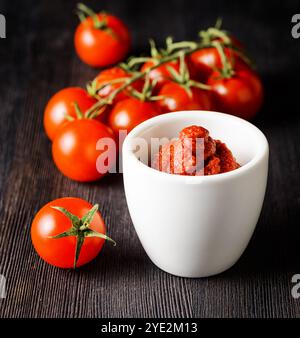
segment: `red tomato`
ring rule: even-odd
[[[122,86],[123,82],[119,82],[110,84],[108,83],[117,79],[123,78],[128,79],[132,77],[132,75],[119,67],[111,67],[113,68],[106,69],[100,72],[98,76],[95,78],[96,84],[96,88],[99,88],[107,83],[108,85],[104,87],[98,91],[98,95],[103,98],[109,96],[110,94],[121,86]],[[118,94],[115,98],[115,102],[128,98],[128,90],[124,90]],[[137,79],[132,85],[133,88],[141,92],[143,85],[143,81]]]
[[[151,71],[150,70],[149,76],[152,81],[156,80],[157,83],[155,88],[156,92],[160,90],[162,86],[172,81],[173,77],[169,70],[169,67],[173,68],[177,73],[179,73],[180,67],[180,62],[179,59],[168,62],[167,62],[156,68]],[[192,64],[188,58],[185,58],[185,62],[191,79],[196,79],[196,73],[197,69],[195,69],[193,64]],[[144,63],[142,67],[141,68],[141,72],[145,72],[156,63],[153,61],[149,61],[145,63]]]
[[[35,217],[31,226],[31,237],[33,245],[39,256],[49,264],[62,268],[70,268],[74,267],[76,242],[77,236],[69,236],[61,238],[51,238],[68,230],[72,227],[72,222],[64,213],[51,207],[60,207],[64,208],[79,218],[82,218],[93,206],[87,202],[79,198],[66,197],[55,200],[47,204],[39,210]],[[85,237],[76,265],[77,267],[86,264],[95,258],[102,249],[105,239],[97,237]],[[105,224],[99,212],[96,212],[89,225],[89,229],[105,235],[106,231]]]
[[[158,103],[163,113],[175,111],[186,110],[212,110],[210,95],[209,91],[204,90],[193,87],[190,88],[191,92],[190,96],[185,89],[181,85],[174,82],[171,82],[164,85],[160,91],[158,95],[163,97]]]
[[[174,68],[173,69],[177,72],[179,72],[179,63],[178,59],[173,61],[167,62],[156,68],[151,71],[150,70],[149,76],[151,80],[155,80],[157,81],[156,88],[158,90],[166,83],[171,81],[172,76],[169,71],[168,67]],[[146,71],[156,63],[153,61],[147,61],[141,68],[141,72],[145,72]]]
[[[99,22],[106,24],[101,28],[96,28],[95,23],[92,17],[88,17],[82,22],[77,27],[74,38],[75,48],[78,55],[82,61],[91,66],[96,67],[103,67],[114,64],[121,61],[125,57],[129,50],[131,42],[129,31],[125,24],[117,17],[107,14],[99,13],[97,15]]]
[[[59,170],[66,176],[77,181],[94,181],[99,179],[107,173],[103,167],[100,173],[96,166],[97,160],[102,153],[106,152],[110,159],[112,159],[109,164],[112,166],[116,157],[115,150],[111,147],[107,150],[96,150],[97,141],[103,138],[113,138],[113,133],[107,126],[95,120],[85,119],[75,120],[60,129],[56,136],[52,145],[52,153],[54,161]]]
[[[160,114],[161,112],[159,108],[156,103],[149,101],[142,101],[135,98],[129,98],[124,100],[117,103],[110,114],[109,119],[109,124],[113,131],[117,134],[119,130],[125,130],[129,131],[142,122],[148,119]]]
[[[227,113],[241,117],[245,119],[250,119],[260,110],[263,100],[263,86],[260,79],[253,71],[247,70],[238,70],[232,78],[221,78],[219,72],[214,72],[210,77],[207,84],[210,85],[212,89],[212,95],[216,109],[221,112]]]
[[[193,66],[194,70],[197,72],[197,76],[200,81],[205,82],[207,81],[209,76],[213,73],[213,71],[217,69],[221,69],[223,65],[222,64],[218,50],[214,47],[209,47],[211,48],[206,48],[197,50],[190,55],[190,61]],[[225,47],[224,51],[229,61],[232,60],[232,64],[235,69],[250,68],[236,53],[236,52],[229,48]]]
[[[54,137],[61,126],[69,121],[64,117],[67,115],[71,117],[76,118],[77,116],[75,111],[74,104],[76,102],[83,113],[97,102],[97,100],[90,96],[88,94],[84,89],[77,87],[70,87],[59,91],[53,96],[51,98],[47,104],[44,113],[44,127],[49,139],[53,141]],[[98,119],[103,119],[100,115]]]

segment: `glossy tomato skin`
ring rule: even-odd
[[[93,20],[90,16],[79,24],[74,35],[74,42],[76,51],[81,60],[92,67],[105,67],[116,63],[122,61],[128,52],[131,44],[130,34],[125,24],[117,17],[107,14],[99,13],[98,17],[100,21],[105,20],[108,27],[111,31],[95,28]]]
[[[48,238],[57,235],[69,229],[72,225],[69,219],[61,212],[50,207],[53,206],[58,206],[66,209],[80,218],[92,208],[92,205],[79,198],[67,197],[54,200],[47,204],[39,210],[34,219],[31,226],[31,237],[33,245],[40,257],[48,263],[57,267],[64,268],[73,268],[76,242],[76,237],[72,236],[58,239]],[[102,248],[104,243],[104,239],[95,237],[85,238],[76,266],[81,266],[91,261],[98,255]],[[99,212],[97,212],[94,217],[90,225],[91,229],[104,234],[106,233],[106,229],[105,224]]]
[[[106,173],[99,172],[96,167],[97,159],[105,150],[96,150],[97,141],[103,138],[109,138],[115,140],[112,131],[104,124],[95,120],[87,119],[82,119],[80,120],[75,120],[61,128],[56,136],[52,145],[52,153],[54,162],[60,171],[66,176],[76,181],[86,182],[98,180],[103,177]],[[114,149],[110,146],[107,153],[113,159],[117,158]],[[114,164],[113,160],[110,164]]]
[[[191,96],[189,96],[186,90],[179,84],[172,82],[164,85],[160,91],[158,95],[163,97],[163,99],[159,100],[158,103],[161,109],[162,113],[166,113],[175,111],[188,110],[212,110],[212,104],[210,95],[209,91],[191,87]]]
[[[142,101],[135,98],[129,98],[124,100],[117,103],[110,114],[109,119],[109,124],[113,131],[117,134],[119,130],[127,130],[127,132],[131,131],[133,128],[144,121],[149,119],[160,114],[161,112],[159,108],[155,102],[149,101]]]
[[[132,77],[132,75],[119,67],[113,67],[108,69],[101,71],[95,79],[96,83],[96,87],[99,88],[104,85],[114,80],[122,78],[128,79]],[[98,91],[98,95],[102,98],[109,96],[112,92],[119,88],[124,83],[114,83],[106,86],[102,88]],[[128,98],[128,91],[124,90],[115,96],[114,103],[122,100]],[[132,85],[133,88],[141,92],[143,85],[143,81],[137,79]]]
[[[47,135],[52,142],[56,134],[60,127],[69,122],[64,116],[67,115],[76,118],[76,114],[74,106],[74,102],[76,102],[83,113],[87,110],[97,102],[97,100],[89,95],[84,89],[77,87],[70,87],[61,90],[51,97],[46,106],[44,113],[44,127]],[[102,117],[99,116],[100,121]]]
[[[212,89],[212,96],[214,101],[215,109],[221,112],[228,113],[246,119],[250,119],[254,117],[261,107],[263,100],[263,86],[261,81],[257,74],[249,70],[241,70],[236,72],[232,78],[220,78],[220,74],[218,72],[214,72],[209,78],[208,83]]]
[[[219,54],[216,48],[212,47],[201,49],[194,52],[190,55],[190,61],[193,66],[193,68],[197,74],[197,78],[199,81],[206,82],[211,74],[217,69],[221,69],[223,65],[222,64]],[[232,60],[232,64],[235,69],[244,69],[242,68],[248,69],[249,67],[232,49],[224,47],[224,51],[226,56],[227,56],[228,60]]]

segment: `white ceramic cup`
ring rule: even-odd
[[[240,258],[252,235],[260,215],[265,193],[268,170],[268,143],[262,132],[252,124],[242,119],[226,114],[208,111],[183,111],[158,116],[141,123],[128,134],[123,145],[123,168],[125,192],[129,210],[136,232],[148,256],[161,269],[172,274],[185,277],[204,277],[219,273],[229,268]],[[226,144],[242,167],[230,172],[209,176],[184,176],[165,173],[151,168],[138,159],[135,153],[135,137],[142,137],[150,144],[150,137],[164,137],[173,138],[177,136],[181,129],[191,125],[199,125],[208,129],[212,137],[226,143]]]

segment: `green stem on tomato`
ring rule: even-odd
[[[180,59],[180,58],[184,59],[186,55],[190,54],[198,50],[210,47],[215,47],[219,52],[222,64],[222,68],[221,73],[223,77],[229,77],[233,76],[234,72],[233,68],[224,52],[223,47],[229,47],[235,50],[239,50],[233,46],[230,38],[226,32],[220,29],[220,27],[216,26],[208,29],[199,33],[202,39],[202,41],[198,43],[193,41],[189,41],[173,42],[172,38],[167,38],[167,50],[165,50],[166,54],[162,53],[161,58],[146,57],[134,58],[130,59],[127,67],[130,69],[136,65],[146,61],[153,60],[153,65],[144,71],[138,71],[134,72],[132,77],[127,79],[124,83],[107,97],[107,98],[100,100],[85,112],[85,117],[90,118],[91,116],[95,116],[95,112],[99,111],[100,108],[108,104],[111,104],[117,95],[136,81],[143,78],[153,70],[168,62]],[[208,90],[210,89],[210,87],[200,83],[193,81],[192,86]],[[221,41],[213,40],[219,37]],[[240,51],[241,55],[244,54]],[[152,47],[153,49],[153,42]]]
[[[184,56],[194,52],[194,51],[208,47],[207,45],[199,43],[195,43],[193,48],[182,50],[177,51],[170,55],[163,57],[155,64],[147,69],[147,71],[142,72],[138,72],[133,76],[126,81],[106,98],[95,103],[91,108],[86,111],[85,116],[86,118],[90,118],[94,111],[98,109],[107,104],[111,104],[116,96],[122,91],[136,81],[144,77],[148,73],[153,70],[168,62],[179,59],[181,54],[185,55]]]
[[[77,14],[81,22],[82,22],[88,17],[90,17],[93,21],[94,27],[97,29],[104,30],[111,34],[113,34],[112,30],[107,26],[107,21],[105,17],[105,15],[101,20],[99,17],[97,13],[96,13],[90,8],[84,4],[82,3],[78,3],[77,6]],[[104,14],[106,13],[100,12]]]
[[[168,46],[168,50],[169,52],[173,52],[174,50],[183,49],[189,48],[192,49],[198,46],[198,44],[196,42],[192,41],[181,41],[179,42],[175,42],[171,44]]]
[[[94,25],[96,28],[100,28],[103,27],[104,23],[101,22],[97,14],[90,8],[84,4],[82,3],[78,3],[77,5],[78,15],[80,19],[80,21],[84,21],[84,19],[87,16],[92,18]]]
[[[96,231],[90,228],[90,225],[98,209],[98,204],[96,204],[81,218],[80,218],[70,212],[66,209],[61,207],[55,206],[50,207],[64,214],[71,222],[71,227],[65,231],[56,235],[49,237],[52,239],[58,239],[71,236],[76,238],[76,242],[74,258],[74,269],[76,268],[82,246],[84,242],[86,237],[95,237],[110,241],[116,246],[116,242],[105,234]]]
[[[133,68],[134,66],[142,63],[147,62],[152,60],[152,57],[135,57],[131,58],[128,62],[128,64],[129,68]]]
[[[75,100],[73,103],[74,108],[77,118],[77,119],[81,119],[83,118],[83,114],[77,102]]]
[[[217,50],[219,54],[222,64],[221,74],[223,78],[229,78],[233,76],[234,72],[232,65],[225,54],[222,44],[218,41],[213,41],[212,44]]]

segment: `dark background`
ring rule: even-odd
[[[121,175],[109,175],[97,183],[81,184],[70,181],[58,172],[51,159],[51,145],[44,133],[42,123],[43,109],[50,96],[64,86],[83,85],[97,74],[97,70],[90,68],[78,60],[73,47],[73,33],[77,23],[74,13],[76,1],[0,1],[0,12],[7,18],[7,39],[0,39],[0,271],[7,279],[7,299],[0,299],[0,317],[300,317],[300,301],[291,297],[292,275],[300,272],[299,190],[300,148],[299,103],[300,41],[291,37],[291,16],[300,11],[297,1],[191,1],[135,1],[131,0],[85,1],[94,8],[107,10],[119,16],[128,24],[133,36],[133,54],[147,51],[147,41],[151,36],[161,43],[168,34],[179,40],[195,38],[198,31],[214,24],[219,15],[223,18],[224,26],[245,43],[257,66],[266,87],[265,105],[254,123],[262,129],[270,142],[270,169],[268,189],[262,214],[253,238],[243,256],[234,267],[218,276],[200,279],[187,279],[175,277],[160,271],[148,259],[137,238],[127,210]],[[30,239],[30,224],[37,210],[48,201],[62,196],[77,196],[98,203],[108,227],[108,232],[118,243],[117,248],[107,245],[96,260],[77,271],[64,271],[45,264],[34,251]]]

